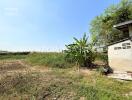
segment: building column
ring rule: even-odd
[[[129,28],[129,36],[132,37],[132,25],[130,25]]]

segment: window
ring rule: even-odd
[[[130,49],[131,47],[132,46],[127,46],[127,49]]]
[[[122,46],[126,46],[131,44],[130,43],[123,43]]]
[[[126,47],[121,47],[124,49],[126,49]]]
[[[114,47],[114,50],[117,50],[117,47]]]
[[[115,47],[114,50],[118,50],[122,48],[120,47]]]

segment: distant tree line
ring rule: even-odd
[[[27,55],[31,52],[12,52],[2,51],[1,53],[0,51],[0,55]]]

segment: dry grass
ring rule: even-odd
[[[31,66],[27,64],[22,60],[5,60],[4,62],[0,62],[0,71],[4,73],[0,73],[1,76],[0,81],[0,100],[131,100],[131,96],[127,95],[128,96],[124,95],[127,94],[131,93],[132,89],[132,83],[130,82],[121,82],[111,79],[109,79],[105,76],[103,76],[94,71],[90,71],[86,69],[81,69],[79,73],[75,69],[71,68],[66,69],[54,68],[50,68],[42,66]]]

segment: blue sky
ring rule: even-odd
[[[119,0],[0,0],[0,50],[17,51],[30,51],[28,50],[35,51],[59,51],[65,48],[65,44],[72,43],[73,41],[73,37],[75,37],[80,38],[83,34],[85,31],[88,35],[90,34],[89,29],[91,20],[96,16],[101,14],[104,10],[112,4],[116,4],[121,1]]]

